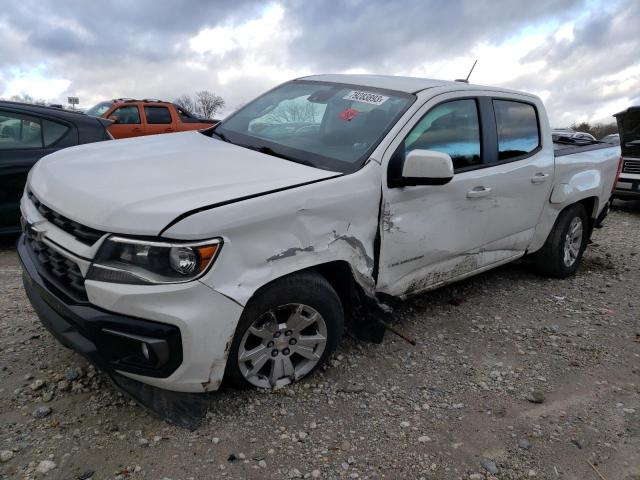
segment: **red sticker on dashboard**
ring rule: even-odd
[[[346,108],[345,110],[340,113],[340,118],[345,121],[350,121],[354,118],[359,114],[359,111],[355,109],[351,108]]]

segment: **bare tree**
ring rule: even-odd
[[[174,103],[183,109],[190,113],[196,113],[196,105],[194,99],[191,95],[184,94],[179,97],[175,99],[173,103]]]
[[[41,105],[45,105],[45,101],[41,99],[36,99],[30,95],[25,93],[21,93],[23,94],[15,95],[11,96],[10,99],[12,101],[32,104]]]
[[[196,112],[205,118],[213,118],[216,112],[220,110],[225,106],[225,102],[223,98],[208,91],[204,90],[196,93],[195,98]]]

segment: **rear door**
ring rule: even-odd
[[[483,246],[485,263],[489,264],[506,259],[525,251],[529,245],[544,206],[549,199],[553,181],[554,163],[553,144],[546,145],[542,139],[550,138],[549,128],[543,115],[543,107],[538,101],[529,97],[505,97],[495,96],[487,100],[486,106],[491,109],[494,119],[497,150],[492,162],[486,164],[485,169],[488,174],[484,185],[491,190],[490,198],[494,204],[486,219],[489,227],[486,237],[487,243]]]
[[[175,121],[172,116],[170,109],[166,106],[162,105],[144,104],[145,128],[147,135],[166,133],[170,133],[176,131],[175,125]]]
[[[145,135],[145,129],[141,119],[142,119],[138,105],[135,104],[119,106],[112,112],[108,116],[108,118],[116,121],[108,127],[108,130],[115,139],[126,138]]]
[[[0,232],[18,231],[19,227],[20,208],[19,203],[23,193],[28,173],[31,168],[40,158],[61,148],[77,144],[77,131],[73,126],[51,118],[44,118],[24,112],[20,112],[13,110],[0,110]]]

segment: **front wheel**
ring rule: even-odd
[[[531,256],[532,267],[539,273],[556,278],[566,278],[576,273],[589,239],[589,219],[583,205],[575,204],[562,211],[557,220],[543,247]]]
[[[248,304],[240,320],[227,361],[227,376],[236,386],[245,387],[273,388],[286,385],[302,378],[321,366],[337,346],[342,335],[344,319],[342,306],[338,295],[325,278],[315,272],[302,272],[277,280],[260,290]]]

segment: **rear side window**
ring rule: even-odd
[[[540,138],[537,114],[535,107],[530,104],[515,101],[495,100],[493,102],[496,118],[498,142],[498,157],[499,161],[510,160],[531,153],[539,147],[540,143]]]
[[[172,121],[170,113],[167,107],[153,106],[145,106],[144,109],[147,123],[152,124],[170,124]]]
[[[47,147],[52,145],[62,138],[66,134],[70,127],[64,125],[57,122],[47,120],[43,120],[42,123],[44,146]]]
[[[42,148],[42,134],[40,120],[36,117],[8,112],[0,111],[0,150],[4,150],[34,148]]]
[[[405,139],[405,150],[407,154],[414,149],[433,150],[449,154],[456,170],[481,164],[481,146],[477,102],[473,99],[464,99],[443,103],[430,110],[417,124]]]
[[[137,106],[125,106],[117,109],[108,117],[117,119],[118,124],[140,124],[140,118],[139,111]]]

